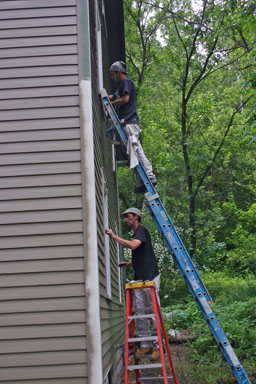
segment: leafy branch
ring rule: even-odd
[[[252,94],[250,97],[249,97],[234,110],[231,116],[228,124],[221,141],[218,147],[215,152],[213,157],[210,163],[205,170],[199,181],[195,190],[194,195],[195,197],[198,193],[200,188],[203,184],[206,177],[215,163],[217,157],[223,146],[226,138],[233,124],[234,119],[237,113],[244,108],[249,101],[250,101],[253,96]]]

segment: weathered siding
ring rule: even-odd
[[[111,267],[111,298],[107,297],[106,282],[106,269],[105,240],[103,193],[103,180],[102,175],[104,175],[105,180],[108,191],[108,203],[109,225],[114,231],[118,221],[118,203],[116,174],[113,170],[112,163],[112,150],[110,142],[105,136],[105,130],[109,127],[107,123],[103,124],[104,116],[101,104],[99,99],[98,78],[97,68],[98,64],[97,50],[93,49],[91,53],[92,81],[93,89],[93,111],[94,133],[95,170],[96,180],[96,190],[98,235],[99,272],[101,299],[100,297],[101,309],[102,351],[103,353],[103,369],[104,377],[109,371],[117,353],[116,345],[123,342],[124,322],[123,313],[123,306],[120,302],[118,274],[117,259],[117,251],[116,244],[110,240]],[[95,1],[90,0],[90,10],[91,46],[95,48],[97,44],[95,35],[96,25],[95,23],[96,17]],[[104,86],[109,85],[109,62],[106,53],[103,57],[103,72],[105,73]],[[102,31],[103,47],[108,46],[104,29]],[[101,1],[98,2],[100,16],[103,17],[101,10]],[[103,18],[100,25],[105,26]]]
[[[40,0],[16,1],[0,1],[0,167],[0,274],[0,384],[6,384],[40,384],[83,384],[87,382],[86,310],[85,306],[83,236],[81,190],[80,139],[79,114],[76,15],[76,0]]]

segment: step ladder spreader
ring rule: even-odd
[[[137,171],[144,184],[147,191],[145,194],[147,201],[147,208],[170,252],[175,262],[199,308],[205,319],[212,333],[218,344],[219,348],[231,369],[239,384],[251,384],[251,383],[244,370],[215,316],[211,307],[212,300],[206,288],[203,283],[197,270],[187,251],[177,233],[175,228],[166,211],[155,189],[147,175],[140,161],[137,167]],[[110,120],[120,139],[121,145],[126,149],[127,142],[127,138],[117,114],[108,98],[104,88],[101,92],[102,101],[105,113]]]

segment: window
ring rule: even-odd
[[[108,297],[111,298],[111,265],[110,256],[109,237],[106,233],[105,236],[105,258],[106,278],[106,292]],[[108,206],[108,191],[103,173],[102,171],[103,181],[103,191],[104,217],[104,230],[105,232],[105,228],[109,228]]]

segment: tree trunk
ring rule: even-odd
[[[182,147],[184,160],[186,169],[189,194],[189,220],[191,231],[191,246],[192,248],[190,252],[191,257],[193,257],[196,250],[197,236],[195,216],[196,202],[194,193],[193,188],[194,187],[193,182],[193,177],[190,164],[188,152],[187,147],[187,132],[186,123],[187,115],[186,110],[185,87],[185,85],[183,90],[182,113]]]

